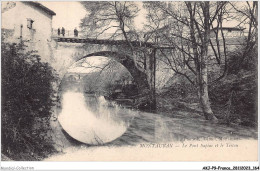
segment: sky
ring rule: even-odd
[[[53,16],[53,28],[55,29],[63,27],[67,30],[74,30],[76,26],[79,30],[79,25],[81,21],[81,19],[85,17],[87,13],[85,9],[81,3],[77,1],[59,1],[55,2],[51,1],[41,1],[42,4],[52,10],[56,13],[56,16]],[[142,6],[142,2],[136,2],[140,10],[138,15],[139,16],[135,18],[134,23],[135,27],[137,30],[141,30],[144,24],[145,20],[146,10],[144,10]],[[237,22],[231,21],[225,22],[224,20],[224,26],[232,27],[237,25]]]
[[[73,1],[54,2],[50,2],[44,1],[46,2],[39,2],[48,8],[52,10],[56,13],[56,16],[53,16],[53,28],[55,29],[63,27],[67,30],[71,30],[75,29],[75,27],[79,28],[80,21],[86,14],[86,12],[84,8],[79,2]]]
[[[56,16],[53,16],[53,28],[56,29],[60,27],[64,27],[67,30],[74,30],[75,27],[79,28],[79,26],[81,19],[85,17],[86,13],[86,11],[81,3],[76,1],[62,1],[58,2],[44,1],[39,2],[56,13]],[[145,10],[141,10],[140,10],[138,16],[135,20],[134,22],[137,29],[141,29],[143,25],[145,18]],[[139,2],[137,4],[139,8],[140,9],[142,9],[142,4],[143,3]]]

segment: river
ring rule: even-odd
[[[58,119],[51,122],[53,130],[53,138],[56,148],[64,153],[51,156],[45,160],[52,161],[66,160],[67,155],[78,156],[91,153],[98,153],[103,150],[112,148],[123,148],[129,146],[136,146],[142,143],[153,143],[176,142],[187,140],[215,138],[238,139],[257,139],[257,131],[249,128],[238,126],[229,127],[224,125],[214,123],[210,123],[201,116],[183,111],[175,111],[172,116],[168,116],[162,113],[157,114],[153,113],[143,112],[122,107],[112,102],[106,101],[103,96],[96,97],[84,94],[80,92],[68,91],[63,94],[61,110],[58,110]]]

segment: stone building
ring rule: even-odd
[[[43,61],[50,61],[51,55],[51,49],[50,45],[52,33],[52,17],[57,14],[51,10],[41,4],[37,2],[27,1],[11,1],[9,2],[2,2],[2,35],[4,36],[4,40],[8,42],[17,43],[23,40],[28,47],[28,50],[37,50]]]

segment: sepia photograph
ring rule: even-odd
[[[130,162],[220,162],[225,161],[238,162],[258,162],[258,156],[258,1],[82,1],[1,1],[1,163],[20,161],[61,162],[67,161]],[[244,170],[259,170],[259,165],[245,167]],[[240,170],[246,165],[242,164],[227,170]],[[1,169],[19,170],[19,165],[15,168],[5,165]],[[202,170],[213,170],[214,166],[205,165]],[[24,170],[37,170],[28,166]]]

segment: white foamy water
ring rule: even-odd
[[[91,110],[91,106],[86,106],[86,100],[83,94],[78,92],[65,92],[63,95],[62,106],[62,110],[58,118],[59,121],[64,130],[72,137],[82,142],[89,144],[101,144],[109,142],[114,140],[122,135],[126,131],[127,127],[124,121],[119,119],[115,121],[116,112],[118,112],[115,107],[112,111],[108,109],[107,102],[103,97],[97,98],[98,108],[96,111]]]

